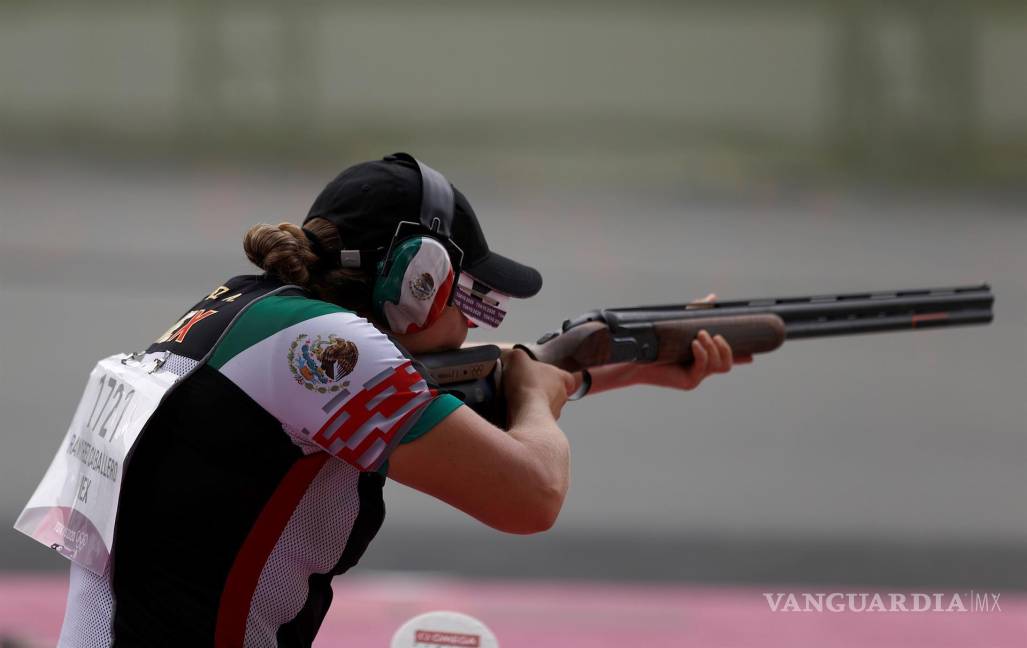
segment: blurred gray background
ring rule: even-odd
[[[389,4],[178,2],[156,8],[125,2],[13,2],[0,2],[0,410],[0,517],[9,527],[52,457],[95,359],[144,347],[195,301],[231,274],[251,272],[240,247],[243,233],[255,222],[299,221],[330,177],[351,163],[405,149],[430,162],[470,197],[493,247],[541,269],[546,280],[540,296],[516,304],[500,332],[473,332],[472,340],[530,340],[590,307],[687,300],[714,291],[729,298],[991,283],[997,296],[996,322],[989,327],[796,342],[689,393],[637,388],[571,403],[561,420],[574,448],[572,489],[555,529],[535,537],[504,536],[394,482],[387,487],[388,519],[360,567],[489,576],[747,582],[817,582],[1027,588],[1027,438],[1027,6],[1011,2],[567,2]],[[0,569],[56,569],[61,561],[12,530],[0,532]]]

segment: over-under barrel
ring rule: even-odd
[[[716,316],[770,314],[778,316],[784,322],[786,339],[796,339],[923,328],[959,326],[990,323],[993,318],[994,297],[988,284],[969,286],[792,297],[766,298],[699,303],[599,309],[564,322],[564,331],[589,321],[603,321],[612,328],[670,320],[704,319]]]

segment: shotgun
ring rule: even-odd
[[[994,297],[988,284],[958,287],[756,299],[597,309],[564,321],[560,330],[544,334],[533,344],[517,344],[535,359],[572,372],[603,365],[626,362],[673,362],[687,364],[692,361],[691,343],[701,330],[724,337],[737,355],[773,352],[787,340],[907,330],[986,324],[992,322]],[[453,394],[494,423],[505,422],[505,405],[502,401],[500,350],[496,345],[483,345],[416,357],[444,391]]]

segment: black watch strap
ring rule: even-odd
[[[568,397],[567,401],[573,401],[581,399],[590,391],[592,384],[592,378],[588,368],[582,370],[582,383],[576,391]]]

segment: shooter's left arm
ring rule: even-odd
[[[746,364],[752,362],[752,355],[734,356],[730,346],[721,335],[711,336],[704,329],[692,343],[692,351],[696,361],[686,366],[668,363],[621,363],[596,367],[589,370],[592,380],[592,385],[588,393],[592,394],[635,385],[653,385],[683,390],[692,390],[710,375],[729,372],[735,364]],[[573,374],[580,384],[581,373]]]
[[[636,385],[651,385],[683,390],[693,390],[709,375],[729,372],[735,364],[747,364],[752,362],[752,355],[735,355],[729,344],[722,335],[712,336],[703,329],[691,343],[694,361],[688,365],[665,363],[643,363],[627,362],[589,368],[592,383],[588,395]],[[508,342],[489,342],[505,350],[512,349],[516,343]],[[716,295],[711,293],[695,303],[707,303],[716,300]],[[577,391],[583,380],[581,372],[573,372]],[[464,346],[474,346],[465,342]]]
[[[703,329],[691,343],[694,362],[686,366],[666,363],[621,363],[593,368],[589,370],[593,382],[588,393],[592,394],[635,385],[652,385],[684,390],[694,390],[704,379],[713,374],[726,373],[736,364],[747,364],[752,362],[752,355],[735,355],[726,339],[720,335],[712,336]],[[696,303],[707,303],[716,300],[716,295],[712,293]],[[581,372],[573,374],[580,385]]]

